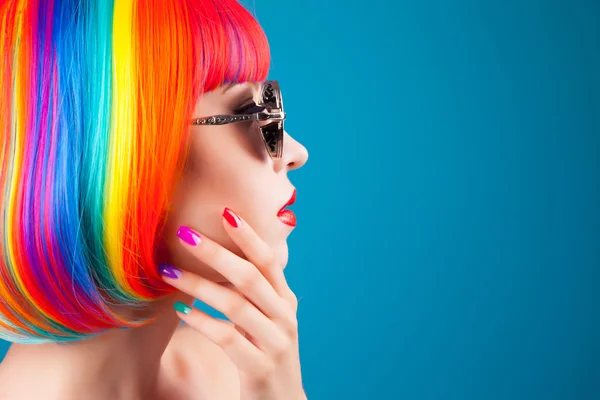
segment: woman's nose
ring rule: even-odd
[[[307,162],[308,158],[308,152],[306,148],[302,144],[297,141],[290,135],[286,132],[284,132],[284,146],[281,166],[288,170],[292,170],[297,169],[301,167]]]

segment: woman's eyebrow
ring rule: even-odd
[[[225,88],[222,93],[225,94],[227,91],[235,86],[244,86],[244,89],[250,88],[254,90],[255,89],[257,88],[258,84],[259,83],[253,82],[248,82],[250,81],[242,83],[231,82],[225,86]]]
[[[229,85],[228,83],[222,93],[224,94],[225,93],[230,89],[236,85],[238,84],[235,82],[230,82]]]

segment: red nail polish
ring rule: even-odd
[[[236,228],[240,226],[241,226],[241,218],[234,212],[228,208],[224,208],[223,216],[232,227]]]

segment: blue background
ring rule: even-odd
[[[600,391],[600,41],[600,4],[595,1],[382,1],[255,1],[249,3],[270,38],[273,58],[271,78],[281,81],[288,113],[287,130],[310,149],[309,164],[290,175],[298,190],[298,227],[289,240],[291,257],[286,273],[299,298],[300,344],[305,388],[310,399],[600,399]]]

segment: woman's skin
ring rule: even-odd
[[[184,392],[198,393],[197,397],[186,397],[191,399],[216,398],[227,399],[239,395],[239,387],[230,380],[236,376],[235,365],[220,348],[190,326],[178,327],[181,319],[172,307],[175,301],[192,304],[194,296],[179,291],[156,302],[152,312],[159,317],[156,322],[144,328],[113,330],[98,337],[68,344],[12,345],[0,367],[0,399],[23,400],[42,398],[48,400],[179,400]],[[177,236],[178,227],[185,225],[241,257],[243,253],[227,232],[223,222],[223,208],[228,207],[238,213],[273,252],[281,268],[285,268],[288,258],[287,237],[294,228],[278,220],[277,213],[289,200],[295,190],[287,173],[304,165],[308,157],[307,150],[285,132],[283,158],[271,160],[253,121],[218,126],[192,126],[191,146],[182,179],[177,187],[160,248],[161,261],[206,278],[234,290],[223,275],[196,257]],[[202,96],[197,102],[193,116],[198,117],[220,114],[232,114],[234,110],[251,103],[259,84],[246,83],[223,86]],[[194,387],[182,387],[182,382],[194,382]]]

